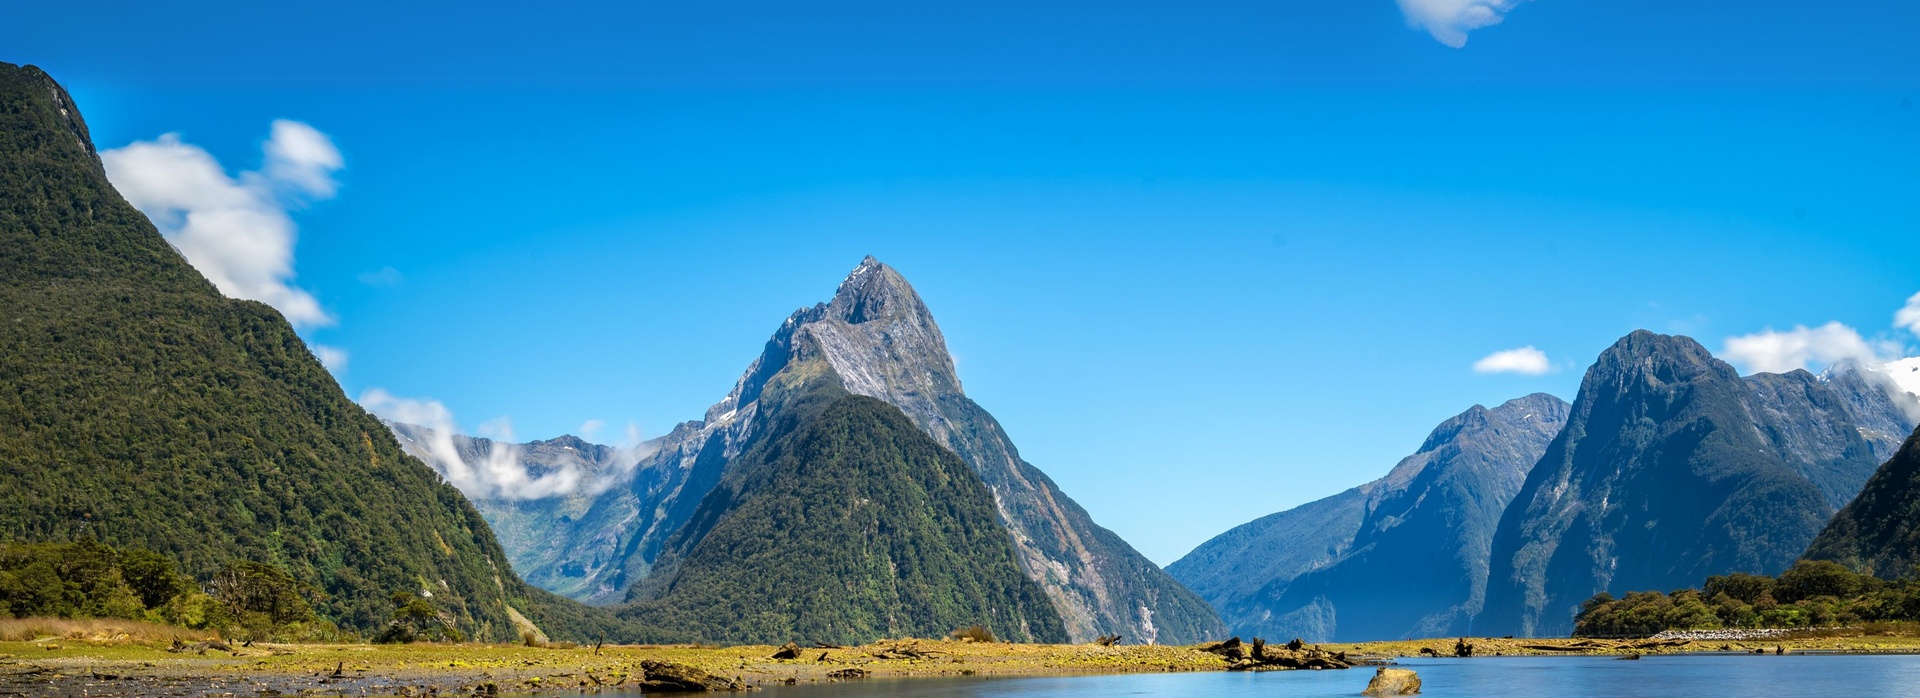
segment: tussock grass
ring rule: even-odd
[[[0,641],[23,642],[51,639],[109,644],[169,642],[175,639],[186,641],[201,641],[216,637],[215,633],[150,622],[119,619],[76,619],[36,617],[32,618],[0,619]]]

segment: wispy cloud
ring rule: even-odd
[[[1505,373],[1513,373],[1527,375],[1542,375],[1552,371],[1552,365],[1545,353],[1532,346],[1527,346],[1519,348],[1497,351],[1475,362],[1472,367],[1475,372],[1484,374]]]
[[[454,438],[460,432],[451,410],[436,399],[398,397],[381,388],[366,390],[359,399],[361,405],[391,421],[425,428],[422,441],[413,442],[411,450],[471,499],[536,499],[574,494],[597,494],[630,478],[639,461],[652,453],[656,445],[640,441],[637,427],[628,425],[628,443],[621,446],[612,467],[592,472],[572,463],[550,468],[535,476],[524,459],[524,449],[516,442],[510,418],[502,417],[484,423],[477,431],[492,442],[486,453],[463,453]],[[403,432],[395,432],[404,441],[411,437]]]
[[[1749,373],[1780,373],[1800,369],[1816,369],[1844,362],[1853,362],[1864,368],[1866,377],[1878,379],[1900,405],[1920,419],[1920,356],[1915,356],[1912,348],[1897,337],[1903,331],[1912,337],[1920,337],[1920,294],[1916,294],[1894,313],[1892,330],[1870,338],[1851,326],[1835,321],[1816,327],[1796,326],[1790,330],[1778,331],[1768,328],[1760,332],[1728,338],[1720,355]]]
[[[325,134],[300,121],[276,120],[264,146],[262,169],[231,176],[205,149],[182,142],[174,132],[100,153],[113,186],[132,204],[146,214],[189,262],[227,296],[262,301],[278,309],[292,324],[302,327],[325,326],[335,321],[309,292],[294,285],[294,253],[298,231],[288,211],[314,201],[331,198],[338,188],[332,175],[343,167],[342,156]]]
[[[1906,305],[1896,312],[1894,323],[1896,327],[1904,329],[1916,335],[1920,335],[1920,292],[1907,299]]]
[[[1728,338],[1721,356],[1751,372],[1780,373],[1851,359],[1871,363],[1883,361],[1887,355],[1898,351],[1898,344],[1869,341],[1855,329],[1838,322],[1830,322],[1817,327],[1797,326],[1790,330],[1778,331],[1769,328],[1757,333]]]
[[[1450,47],[1461,48],[1465,46],[1470,31],[1500,23],[1508,12],[1523,0],[1397,0],[1410,26],[1427,30],[1433,38]]]

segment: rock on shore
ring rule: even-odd
[[[1406,669],[1380,667],[1362,694],[1366,696],[1401,696],[1419,694],[1422,683],[1414,670]]]

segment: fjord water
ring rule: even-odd
[[[1741,696],[1850,697],[1911,695],[1920,685],[1920,656],[1906,655],[1725,655],[1650,656],[1633,662],[1610,657],[1506,657],[1406,660],[1399,665],[1417,670],[1423,682],[1421,697],[1534,698],[1588,696],[1607,698],[1672,698]],[[1038,698],[1127,695],[1178,698],[1244,695],[1290,698],[1357,697],[1375,672],[1361,668],[1347,671],[1231,672],[989,679],[921,679],[875,680],[767,688],[769,698],[863,698],[885,696],[905,698]]]

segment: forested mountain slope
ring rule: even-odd
[[[507,568],[504,554],[476,510],[431,469],[402,452],[385,426],[346,397],[281,315],[262,303],[224,298],[109,184],[80,113],[65,91],[38,68],[0,64],[0,493],[0,539],[27,542],[72,540],[84,537],[162,552],[201,581],[234,559],[270,563],[324,592],[318,611],[341,626],[368,632],[386,623],[395,592],[430,592],[468,636],[505,640],[516,636],[508,605],[547,621],[558,635],[584,627],[584,609],[523,585]]]

